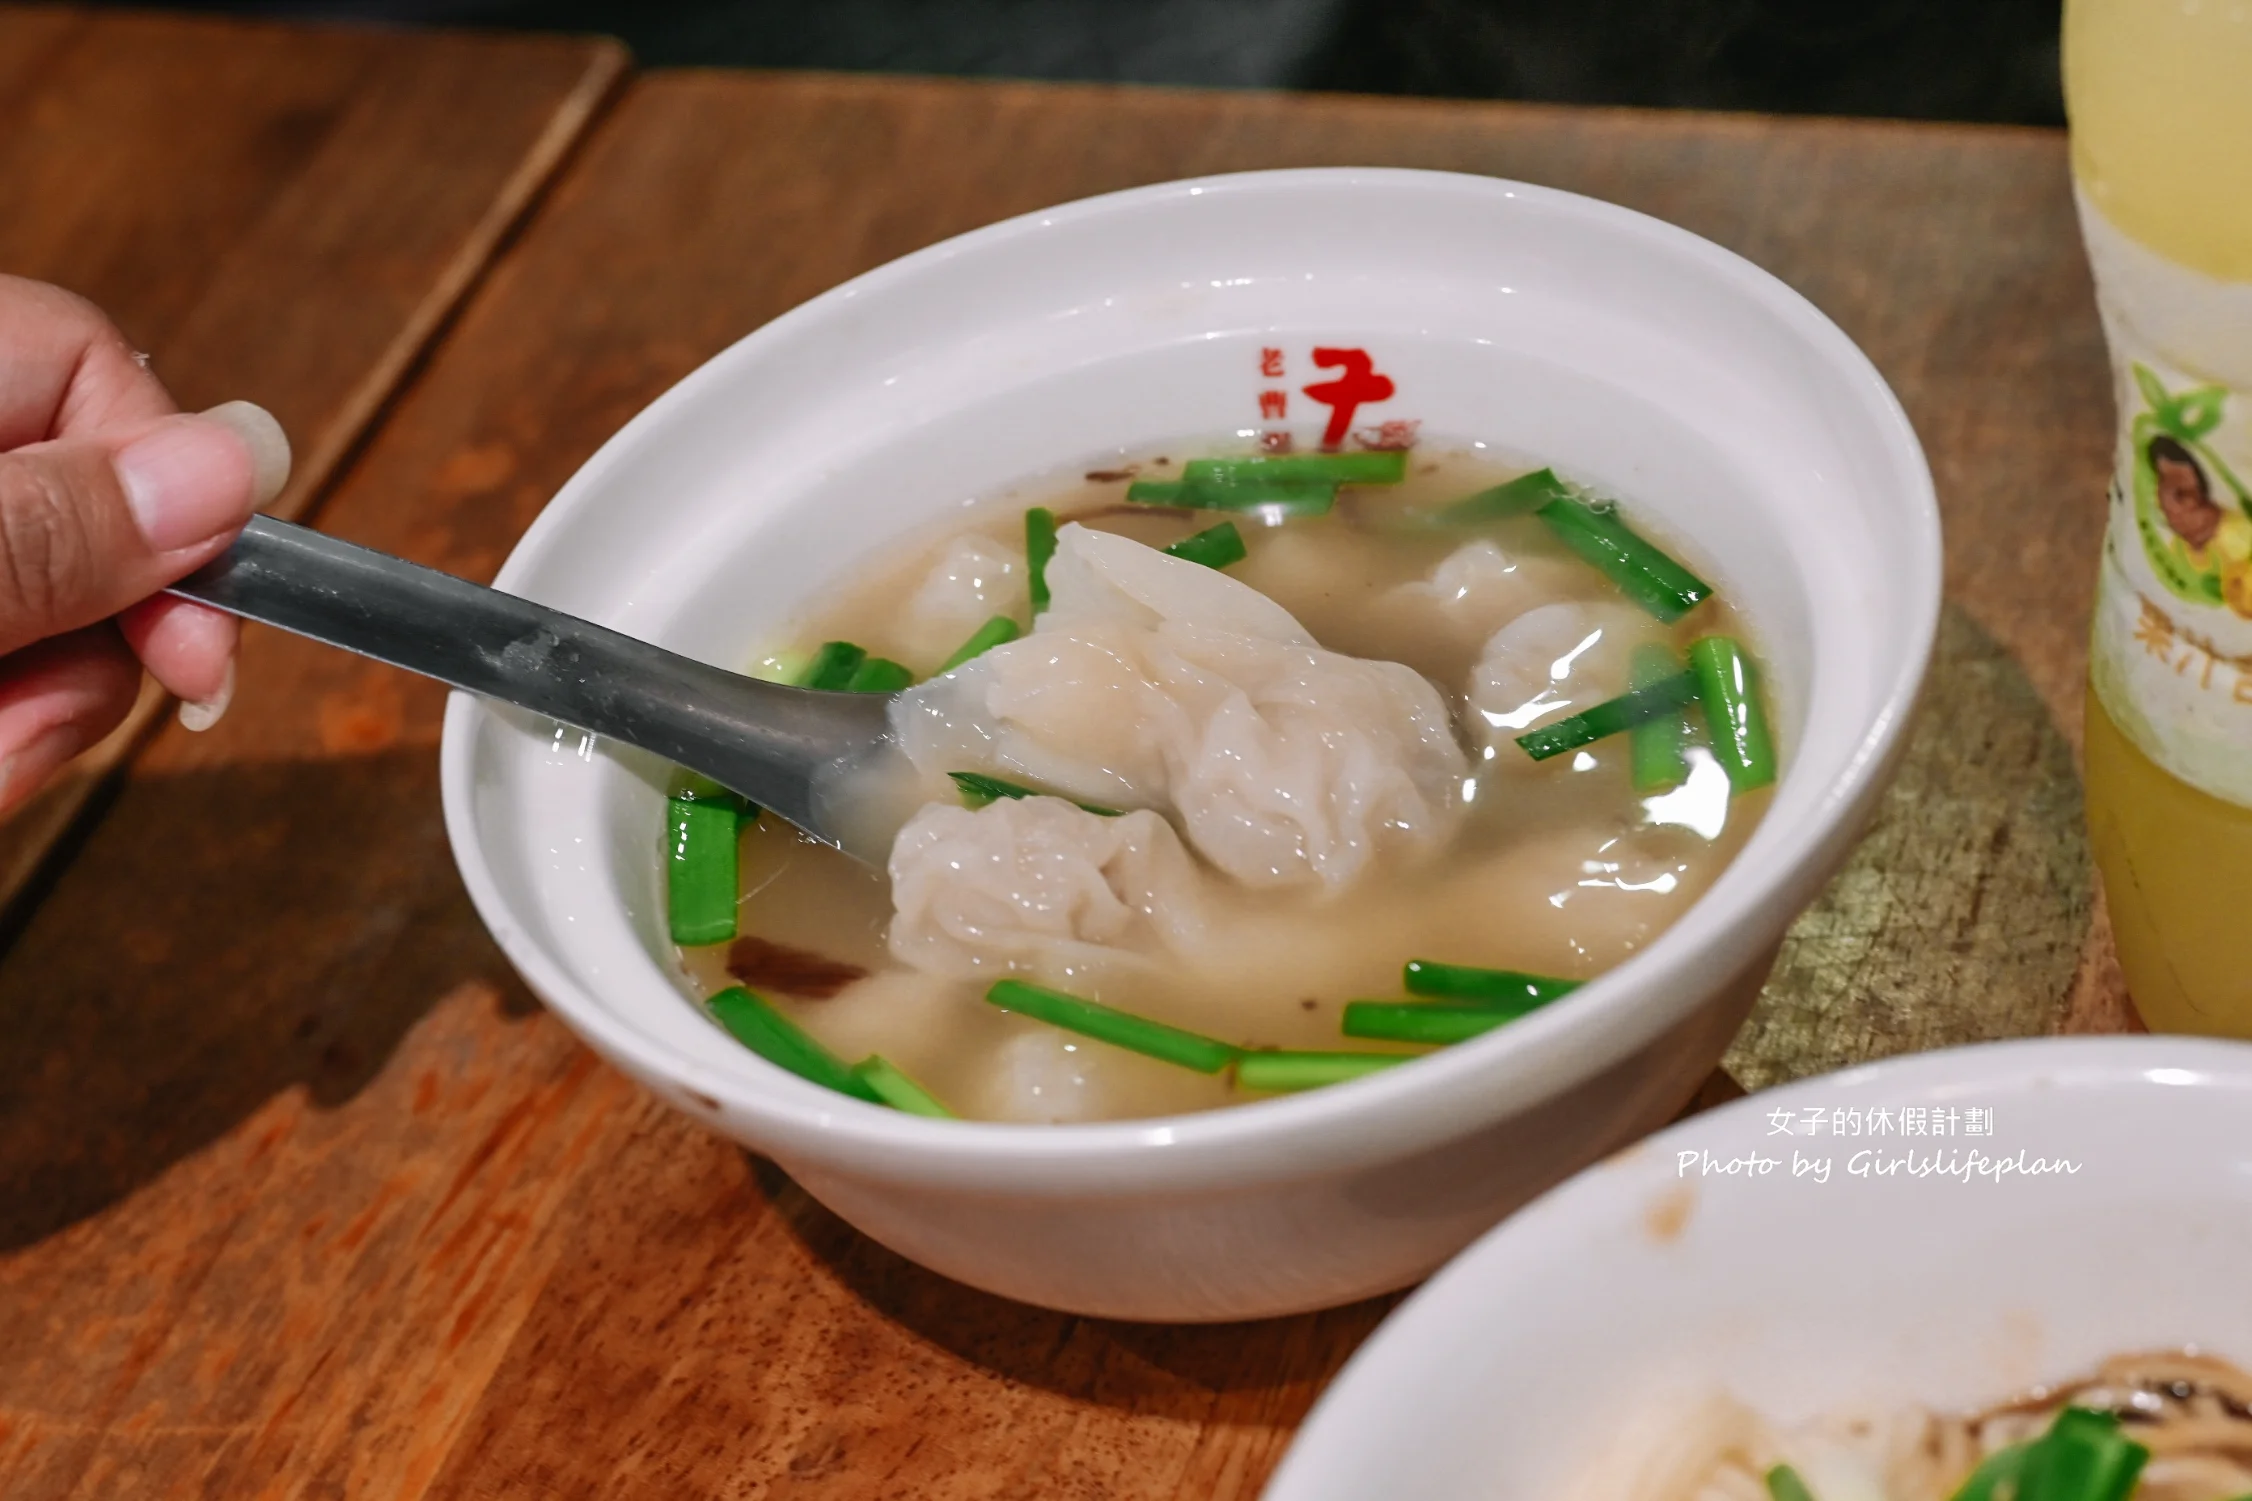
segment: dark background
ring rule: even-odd
[[[625,39],[643,64],[798,67],[1212,86],[1345,90],[1374,93],[2061,124],[2056,42],[2062,0],[671,0],[225,0],[181,9],[605,32]]]

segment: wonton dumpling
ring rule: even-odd
[[[1171,809],[1193,847],[1221,871],[1256,887],[1348,882],[1384,847],[1433,848],[1456,824],[1465,762],[1444,704],[1430,683],[1400,663],[1362,660],[1326,651],[1278,604],[1222,572],[1174,558],[1136,542],[1074,525],[1063,528],[1047,574],[1053,600],[1031,636],[988,652],[965,667],[901,696],[893,715],[903,750],[922,771],[984,770],[1105,805]]]
[[[1484,616],[1498,607],[1497,600],[1516,595],[1515,578],[1522,565],[1491,539],[1481,538],[1462,544],[1435,566],[1428,578],[1400,586],[1400,591],[1428,597],[1439,609],[1450,615]]]
[[[1096,1119],[1104,1113],[1106,1094],[1102,1068],[1093,1065],[1083,1043],[1061,1030],[1043,1028],[1024,1032],[1001,1045],[987,1084],[983,1106],[994,1118],[1049,1123]]]
[[[1028,599],[1028,574],[1021,555],[989,539],[969,535],[952,541],[906,604],[901,623],[909,639],[933,643],[940,654],[949,653],[994,616],[1022,614]]]
[[[1098,532],[1074,523],[1063,527],[1045,575],[1051,594],[1051,606],[1035,621],[1035,631],[1069,632],[1083,625],[1125,625],[1149,631],[1174,621],[1218,631],[1313,647],[1313,636],[1281,605],[1223,571],[1169,556],[1157,549],[1114,534]]]
[[[887,939],[893,958],[924,971],[965,979],[997,978],[1015,971],[1060,978],[1076,967],[1132,955],[1151,958],[1193,942],[1201,928],[1200,875],[1170,824],[1148,810],[1105,818],[1053,797],[1000,800],[975,811],[945,802],[926,805],[896,836],[889,862],[895,912]]]
[[[1574,562],[1545,557],[1512,555],[1491,539],[1479,538],[1462,544],[1440,561],[1426,578],[1393,587],[1374,603],[1379,614],[1473,646],[1542,598],[1564,595],[1583,584]]]
[[[1494,742],[1508,739],[1549,720],[1578,712],[1627,691],[1633,648],[1644,641],[1664,640],[1662,629],[1646,614],[1620,603],[1560,602],[1530,609],[1493,634],[1472,673],[1468,693],[1472,717]]]

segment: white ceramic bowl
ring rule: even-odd
[[[1684,1123],[1584,1173],[1496,1229],[1393,1314],[1324,1396],[1265,1494],[1265,1501],[1487,1501],[1557,1494],[1645,1405],[1725,1389],[1777,1423],[1909,1404],[1970,1408],[2080,1374],[2111,1353],[2196,1346],[2252,1363],[2252,1298],[2244,1294],[2244,1257],[2252,1229],[2252,1044],[2139,1037],[2021,1041],[1919,1055],[1761,1093]],[[1957,1111],[1954,1135],[1774,1135],[1773,1113],[1841,1112]],[[2075,1173],[1877,1176],[1877,1161],[1947,1152],[2078,1165]],[[1780,1163],[1763,1177],[1704,1173],[1704,1152],[1721,1162],[1762,1155]],[[1793,1154],[1832,1159],[1829,1181],[1793,1174]],[[1990,1111],[1991,1134],[1962,1134],[1968,1111]]]
[[[691,1003],[668,955],[656,857],[660,777],[649,766],[459,696],[447,715],[442,774],[449,833],[478,910],[533,989],[595,1049],[679,1108],[777,1161],[831,1209],[902,1254],[975,1286],[1074,1312],[1155,1319],[1236,1319],[1334,1304],[1413,1282],[1540,1189],[1669,1117],[1701,1080],[1739,1025],[1786,926],[1846,854],[1897,752],[1935,630],[1940,570],[1935,498],[1916,438],[1877,372],[1815,308],[1752,265],[1675,227],[1573,195],[1479,177],[1331,169],[1255,174],[1149,187],[1010,221],[934,247],[838,287],[724,351],[630,423],[559,494],[506,563],[500,586],[723,665],[886,539],[1024,478],[1107,450],[1258,426],[1260,392],[1316,381],[1315,346],[1363,347],[1398,391],[1358,420],[1420,419],[1426,433],[1508,444],[1617,492],[1698,546],[1767,649],[1787,765],[1770,814],[1740,859],[1674,930],[1569,1002],[1431,1060],[1337,1089],[1194,1117],[1044,1128],[928,1121],[847,1101],[777,1070],[724,1037]],[[1320,413],[1294,394],[1293,427],[1312,441]]]

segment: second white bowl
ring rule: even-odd
[[[2252,1299],[2244,1295],[2243,1252],[2252,1238],[2252,1045],[2173,1037],[2043,1039],[1934,1052],[1767,1091],[1690,1120],[1586,1172],[1489,1235],[1395,1313],[1326,1393],[1265,1494],[1265,1501],[1487,1501],[1573,1493],[1575,1479],[1645,1419],[1724,1391],[1777,1424],[1901,1409],[1974,1410],[2088,1372],[2106,1356],[2193,1347],[2252,1363]]]

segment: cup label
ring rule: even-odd
[[[2119,422],[2104,552],[2099,573],[2091,643],[2091,686],[2116,725],[2154,761],[2178,779],[2218,797],[2252,807],[2252,383],[2240,383],[2242,351],[2205,345],[2252,297],[2252,286],[2224,283],[2167,261],[2128,240],[2083,197],[2080,205],[2114,370]]]

